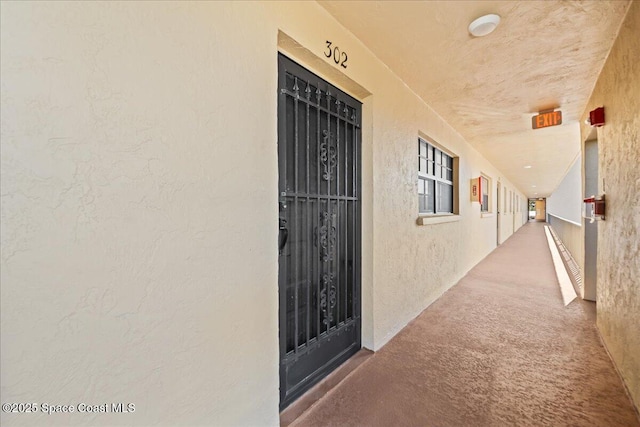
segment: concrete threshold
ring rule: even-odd
[[[323,397],[342,382],[348,376],[352,373],[374,354],[371,350],[363,348],[317,384],[309,390],[298,399],[280,413],[280,427],[286,427],[290,425],[311,408]]]

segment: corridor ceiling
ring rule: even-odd
[[[528,197],[547,197],[555,190],[580,152],[579,121],[629,6],[629,1],[318,1],[321,5],[364,44]],[[476,18],[489,13],[501,15],[501,23],[494,32],[485,37],[475,38],[468,33],[468,24]],[[562,111],[562,125],[532,131],[531,117],[541,110],[555,107]]]

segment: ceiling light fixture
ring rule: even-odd
[[[537,186],[535,185],[530,186],[534,188]]]
[[[501,19],[499,15],[495,14],[488,14],[478,18],[471,22],[468,28],[470,34],[476,37],[480,37],[485,36],[493,32],[500,22]]]
[[[533,167],[531,165],[527,165],[523,167],[526,169],[529,169]]]

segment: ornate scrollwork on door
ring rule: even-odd
[[[336,304],[336,289],[333,283],[334,277],[332,273],[328,273],[323,275],[323,283],[324,287],[320,294],[320,307],[324,316],[323,323],[328,326],[333,320],[333,313],[332,311]]]
[[[331,214],[328,212],[324,212],[322,216],[321,225],[319,229],[319,239],[322,261],[325,262],[333,261],[333,256],[336,240],[336,213]]]
[[[322,176],[325,181],[329,181],[333,179],[332,174],[337,162],[337,154],[336,149],[333,143],[333,139],[334,137],[333,133],[327,130],[323,130],[323,134],[324,136],[323,141],[320,146],[320,159],[323,165],[324,172]]]

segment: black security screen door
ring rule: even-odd
[[[360,139],[361,104],[357,101],[285,57],[279,54],[278,136],[279,176],[279,306],[280,370],[280,408],[285,407],[361,348],[360,291]]]

